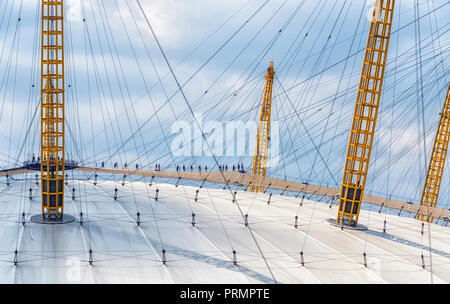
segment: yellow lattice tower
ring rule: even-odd
[[[270,125],[271,111],[272,95],[274,78],[274,74],[273,61],[271,61],[269,66],[268,71],[265,77],[266,80],[261,110],[256,143],[255,154],[253,158],[252,169],[252,173],[257,175],[266,176],[267,163],[268,157],[268,148],[270,137]],[[250,186],[249,191],[252,192],[263,192],[265,187],[258,186]]]
[[[356,226],[357,224],[366,181],[378,111],[382,88],[384,74],[389,42],[395,1],[393,0],[377,0],[375,3],[365,55],[356,102],[350,136],[342,183],[338,213],[337,222],[344,225]]]
[[[64,174],[65,170],[64,135],[65,131],[64,120],[64,104],[65,100],[64,91],[64,55],[63,0],[42,0],[41,41],[41,170],[42,212],[42,217],[49,219],[57,219],[63,217],[64,197]]]
[[[443,108],[440,114],[440,119],[439,124],[435,138],[431,157],[423,190],[421,200],[421,205],[428,207],[436,207],[446,159],[450,137],[450,83],[449,83]],[[422,208],[422,213],[417,216],[422,221],[433,222],[433,217],[430,215],[426,215],[428,212]]]

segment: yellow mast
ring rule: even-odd
[[[63,0],[42,0],[41,39],[41,176],[42,206],[42,217],[45,219],[59,219],[63,217],[64,179],[65,166],[64,135],[65,131],[64,118],[64,104],[65,100],[64,91],[64,67]]]
[[[432,153],[422,194],[421,201],[421,206],[432,207],[436,207],[440,189],[448,147],[450,136],[450,83],[449,83],[443,108],[440,114],[440,120],[435,139]],[[433,217],[429,215],[426,216],[422,213],[418,218],[422,221],[433,222]]]
[[[274,74],[273,61],[271,61],[269,66],[268,71],[265,77],[266,80],[261,110],[256,143],[255,154],[253,158],[252,169],[252,173],[257,175],[266,176],[266,172],[268,156],[268,148],[270,137],[270,121],[271,113],[272,93],[274,78]],[[265,187],[250,186],[249,191],[252,192],[263,192]]]
[[[339,206],[337,218],[337,222],[344,225],[357,226],[358,219],[365,186],[377,117],[382,88],[384,74],[391,29],[395,0],[377,0],[375,3],[360,81],[351,130],[341,190]]]

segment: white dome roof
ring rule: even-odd
[[[378,208],[372,212],[362,210],[359,223],[368,227],[368,231],[342,230],[329,224],[327,220],[336,216],[336,204],[331,208],[325,203],[305,200],[300,208],[298,198],[274,195],[267,205],[269,195],[237,191],[236,197],[243,213],[248,215],[248,221],[257,242],[253,238],[228,190],[201,188],[197,203],[194,196],[198,188],[180,185],[162,184],[147,185],[142,182],[128,182],[122,187],[121,182],[101,181],[95,187],[92,181],[73,181],[66,187],[65,213],[76,216],[77,222],[63,225],[46,225],[29,222],[30,215],[40,214],[40,197],[30,202],[29,197],[20,197],[23,185],[15,182],[3,190],[0,229],[1,246],[0,283],[249,283],[272,283],[274,277],[278,283],[430,283],[428,223],[422,236],[422,223],[417,220],[378,213]],[[450,249],[449,228],[431,223],[432,269],[434,282],[450,283]],[[23,226],[20,215],[25,209],[27,222]],[[15,247],[18,247],[17,266],[13,264]],[[364,266],[363,252],[367,253],[368,268]],[[166,251],[166,266],[162,262],[162,249]],[[115,187],[119,189],[117,202],[113,199]],[[89,264],[89,249],[92,249],[93,264]],[[301,265],[300,251],[303,251],[305,266]],[[233,262],[233,250],[236,250],[237,266]],[[295,229],[294,220],[297,213],[299,227]],[[382,233],[385,218],[387,222],[387,232]],[[80,212],[83,212],[83,225],[79,224]],[[40,194],[38,186],[34,185],[35,196]],[[195,227],[192,226],[192,213],[195,213]],[[426,269],[421,268],[423,253]],[[72,186],[77,199],[72,200]],[[140,212],[140,226],[135,222]],[[153,200],[158,189],[158,201]]]

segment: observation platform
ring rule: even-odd
[[[35,162],[31,161],[26,161],[25,163],[24,161],[24,166],[21,168],[34,171],[41,171],[41,163],[36,161]],[[68,160],[65,163],[65,170],[73,170],[78,168],[78,164],[76,161]],[[45,165],[44,168],[45,170]]]

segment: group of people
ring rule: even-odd
[[[181,166],[179,165],[176,166],[176,171],[181,171],[181,170],[185,171],[189,169],[184,165]],[[202,166],[200,165],[198,165],[198,171],[201,172],[202,170]],[[192,165],[190,165],[190,171],[193,172],[194,168],[194,166]],[[208,169],[207,165],[204,166],[204,171],[207,171]]]
[[[233,171],[237,171],[245,174],[244,165],[240,163],[236,165],[233,164],[230,168]],[[177,165],[176,167],[176,171],[185,171],[190,170],[192,173],[194,170],[194,166],[192,165],[189,167],[183,164],[184,165]],[[219,165],[219,170],[223,172],[223,171],[227,171],[229,170],[229,166],[225,164],[221,164],[223,165]],[[208,169],[207,165],[201,166],[203,165],[198,165],[197,169],[198,169],[199,172],[203,171],[201,170],[208,171]],[[160,163],[156,163],[155,166],[155,171],[161,171]],[[114,165],[114,169],[118,169],[119,167],[119,163],[115,161]],[[127,170],[128,166],[127,162],[125,162],[123,168]],[[138,169],[139,171],[139,165],[140,164],[136,163],[135,167],[137,171]],[[105,167],[105,163],[106,162],[102,161],[101,166],[103,168]],[[35,162],[35,158],[33,156],[33,163]],[[38,163],[40,160],[38,156],[37,161]]]
[[[118,169],[119,167],[119,163],[115,161],[113,165],[114,169]],[[155,164],[155,171],[160,171],[160,164],[156,163],[158,164]],[[127,162],[125,162],[123,168],[124,169],[128,169],[128,165]],[[135,164],[135,169],[138,170],[140,168],[138,163]],[[104,168],[105,168],[105,163],[103,160],[101,163],[101,167]]]
[[[231,169],[233,170],[231,171],[235,171],[237,170],[239,172],[243,173],[245,172],[244,167],[244,165],[239,163],[238,164],[237,166],[233,165],[232,165]],[[228,165],[219,165],[219,170],[222,171],[228,171]]]
[[[191,164],[189,169],[184,163],[181,167],[181,165],[177,165],[176,167],[176,171],[186,171],[190,169],[191,172],[193,172],[194,168],[193,164],[192,166]],[[243,164],[237,164],[237,167],[236,165],[232,165],[230,168],[233,170],[231,171],[236,171],[243,173],[245,172]],[[219,170],[222,171],[228,171],[228,165],[219,165]],[[198,171],[201,172],[202,170],[203,167],[205,171],[209,170],[206,164],[204,167],[201,166],[203,165],[198,165]]]
[[[59,156],[51,155],[48,159],[45,156],[42,160],[40,156],[37,156],[37,157],[33,154],[31,154],[28,159],[23,162],[23,165],[26,166],[31,165],[35,167],[36,169],[36,166],[41,165],[41,161],[45,163],[48,160],[55,165],[55,161],[59,161],[60,162],[64,161],[66,166],[76,166],[79,164],[74,160],[69,158],[64,159],[63,157]]]
[[[31,158],[31,163],[34,164],[39,164],[41,161],[41,159],[38,155],[37,159],[33,154]],[[51,159],[49,160],[57,160],[62,161],[62,157],[59,157],[57,158],[53,156],[49,158]],[[47,159],[45,156],[44,161],[48,160]],[[30,161],[25,161],[28,163],[30,163]]]
[[[115,162],[114,165],[114,169],[118,169],[119,165],[118,162]],[[124,164],[123,170],[124,169],[128,169],[128,165],[126,161]],[[135,166],[136,170],[139,170],[139,165],[137,162]],[[103,168],[105,167],[105,163],[106,162],[102,161],[101,166]]]

